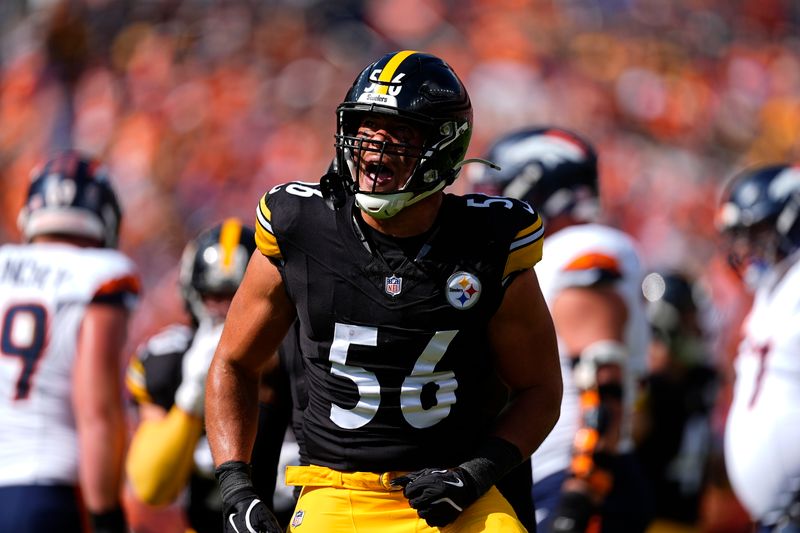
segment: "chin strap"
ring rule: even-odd
[[[479,158],[470,158],[458,162],[453,168],[453,178],[449,180],[442,180],[433,189],[418,193],[410,191],[401,191],[385,194],[375,194],[355,192],[356,203],[362,211],[377,219],[385,219],[393,217],[403,209],[420,201],[443,189],[452,182],[460,169],[465,165],[471,163],[478,163],[486,165],[496,170],[501,170],[500,166],[490,161]],[[354,191],[348,187],[344,179],[338,173],[328,172],[320,179],[321,191],[328,206],[335,210],[344,206],[348,194]]]
[[[424,199],[441,190],[446,186],[446,182],[442,181],[434,188],[417,194],[410,191],[402,191],[386,194],[378,194],[356,193],[356,203],[361,210],[373,217],[377,219],[385,219],[393,217],[404,208],[414,204]]]

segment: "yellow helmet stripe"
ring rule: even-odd
[[[235,218],[228,218],[223,223],[221,228],[219,242],[222,253],[222,259],[221,263],[224,271],[228,272],[232,268],[234,252],[240,241],[242,226],[239,220]]]
[[[390,59],[382,70],[378,80],[379,84],[377,90],[377,94],[388,94],[389,84],[393,79],[397,69],[406,58],[418,52],[411,50],[406,50],[397,53]]]

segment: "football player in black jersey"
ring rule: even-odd
[[[203,404],[206,372],[221,332],[221,327],[232,297],[242,278],[250,256],[255,249],[254,230],[235,218],[229,218],[201,233],[186,246],[181,261],[180,288],[192,325],[172,324],[147,340],[137,352],[128,369],[126,383],[137,405],[139,422],[128,454],[126,467],[131,495],[126,502],[132,526],[137,532],[184,532],[188,524],[197,533],[220,532],[221,501],[213,475],[213,467],[203,428]],[[267,498],[275,484],[275,467],[283,434],[273,430],[272,439],[260,446],[266,465],[257,483]],[[289,412],[282,413],[273,405],[261,404],[260,421],[272,416],[271,429],[275,430],[275,416],[287,423]],[[269,372],[273,380],[280,374]]]
[[[539,446],[558,418],[562,388],[554,328],[532,267],[541,257],[543,227],[540,216],[526,203],[502,197],[448,195],[442,190],[454,181],[464,161],[472,129],[472,108],[466,89],[451,68],[437,56],[404,50],[384,56],[361,71],[337,111],[337,166],[317,184],[294,182],[276,186],[262,198],[257,208],[257,246],[231,308],[207,378],[206,422],[229,531],[281,531],[250,483],[248,471],[255,433],[258,379],[261,369],[295,319],[308,396],[301,426],[308,465],[287,469],[287,484],[304,486],[289,531],[440,531],[526,531],[493,484]],[[499,382],[509,394],[505,405],[491,400]]]

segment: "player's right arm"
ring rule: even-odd
[[[255,437],[259,378],[269,357],[273,356],[295,317],[295,309],[285,292],[282,279],[277,267],[257,250],[251,258],[244,278],[234,298],[226,320],[221,339],[209,369],[207,385],[206,410],[207,414],[206,425],[213,456],[217,465],[227,461],[249,462]]]
[[[277,267],[257,250],[251,257],[243,280],[230,307],[220,341],[209,369],[206,396],[206,431],[214,460],[222,498],[225,532],[252,530],[278,532],[281,528],[253,488],[249,465],[251,458],[257,425],[259,379],[268,359],[275,356],[278,347],[295,318],[295,309],[284,289],[283,281]]]
[[[83,499],[88,510],[95,518],[115,514],[114,520],[121,520],[120,499],[125,443],[125,420],[121,394],[120,371],[121,355],[126,338],[129,313],[124,307],[102,303],[93,303],[88,306],[80,328],[74,372],[73,403],[79,442],[79,477]]]

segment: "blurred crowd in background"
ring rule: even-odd
[[[74,147],[107,161],[124,208],[121,248],[137,262],[143,275],[144,299],[133,324],[132,346],[183,313],[177,287],[177,263],[184,244],[198,232],[230,215],[253,221],[257,199],[271,186],[288,180],[317,181],[334,154],[335,108],[362,66],[387,51],[412,48],[440,55],[456,69],[470,92],[475,112],[475,132],[468,157],[480,156],[495,136],[523,126],[546,124],[575,129],[594,143],[600,155],[602,197],[607,220],[638,237],[649,269],[677,268],[705,284],[713,309],[708,324],[715,340],[711,355],[723,371],[732,354],[736,328],[749,303],[719,253],[713,219],[721,182],[749,164],[795,160],[800,128],[800,3],[784,0],[274,0],[227,1],[199,0],[2,0],[0,12],[0,243],[19,239],[15,218],[22,203],[30,169],[58,148]],[[462,178],[451,189],[465,193],[469,184]]]

